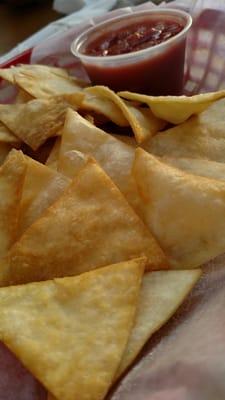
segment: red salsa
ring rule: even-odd
[[[115,31],[111,31],[104,34],[89,43],[83,51],[84,54],[94,56],[110,56],[124,54],[145,49],[156,45],[162,43],[181,32],[183,28],[182,24],[176,21],[170,20],[154,19],[152,20],[146,20],[138,23],[134,23]]]
[[[79,50],[82,63],[93,85],[105,85],[116,91],[126,90],[136,92],[155,95],[177,95],[182,94],[183,87],[186,35],[188,30],[191,25],[191,19],[187,14],[180,11],[161,11],[157,12],[144,12],[136,13],[106,22],[99,25],[82,34],[80,40],[80,45]],[[171,37],[175,39],[170,41]],[[159,46],[162,42],[163,46]]]

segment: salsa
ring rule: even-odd
[[[90,42],[84,50],[84,54],[94,56],[104,56],[102,57],[124,54],[145,49],[146,48],[151,47],[166,41],[181,32],[184,26],[179,22],[172,20],[153,19],[151,20],[147,20],[132,24],[115,31],[110,31],[102,35],[96,39]]]
[[[109,87],[115,91],[128,90],[139,93],[155,95],[178,95],[182,94],[183,86],[183,74],[185,50],[185,40],[184,40],[168,49],[160,55],[152,59],[148,59],[135,63],[130,63],[129,65],[111,66],[107,67],[87,64],[85,67],[91,81],[93,85],[104,85]]]
[[[191,16],[184,11],[167,9],[153,10],[147,11],[138,11],[130,14],[117,17],[90,28],[79,36],[74,43],[72,50],[76,56],[80,58],[83,67],[93,85],[103,85],[107,86],[116,92],[125,90],[154,95],[178,95],[182,93],[183,87],[185,52],[187,33],[191,25]]]

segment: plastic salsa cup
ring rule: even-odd
[[[89,77],[93,85],[105,85],[116,91],[127,90],[135,92],[157,95],[178,95],[182,93],[183,86],[186,39],[188,31],[192,23],[192,19],[190,15],[183,11],[172,9],[155,9],[148,11],[142,11],[124,15],[108,20],[93,27],[84,32],[80,35],[72,42],[71,49],[72,53],[79,58]],[[175,26],[175,34],[171,37],[171,31]],[[138,46],[137,38],[141,37],[141,41]],[[176,26],[181,28],[176,30]]]

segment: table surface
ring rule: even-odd
[[[63,16],[56,12],[52,9],[52,1],[45,0],[41,1],[31,2],[31,4],[24,6],[17,6],[9,5],[5,3],[0,1],[0,56],[10,50],[20,42],[28,37],[35,32],[43,27],[50,22]]]

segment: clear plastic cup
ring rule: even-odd
[[[182,94],[184,73],[184,65],[186,41],[187,34],[192,24],[192,19],[190,15],[183,11],[172,9],[154,9],[152,10],[135,12],[110,19],[91,28],[84,32],[72,42],[71,49],[72,53],[79,58],[89,77],[93,85],[105,85],[116,91],[126,90],[155,95],[177,95]],[[167,40],[159,44],[140,50],[118,55],[100,56],[96,56],[85,54],[85,50],[90,43],[95,41],[102,36],[121,29],[132,24],[151,21],[151,19],[165,21],[174,21],[179,23],[184,27],[179,33]]]

